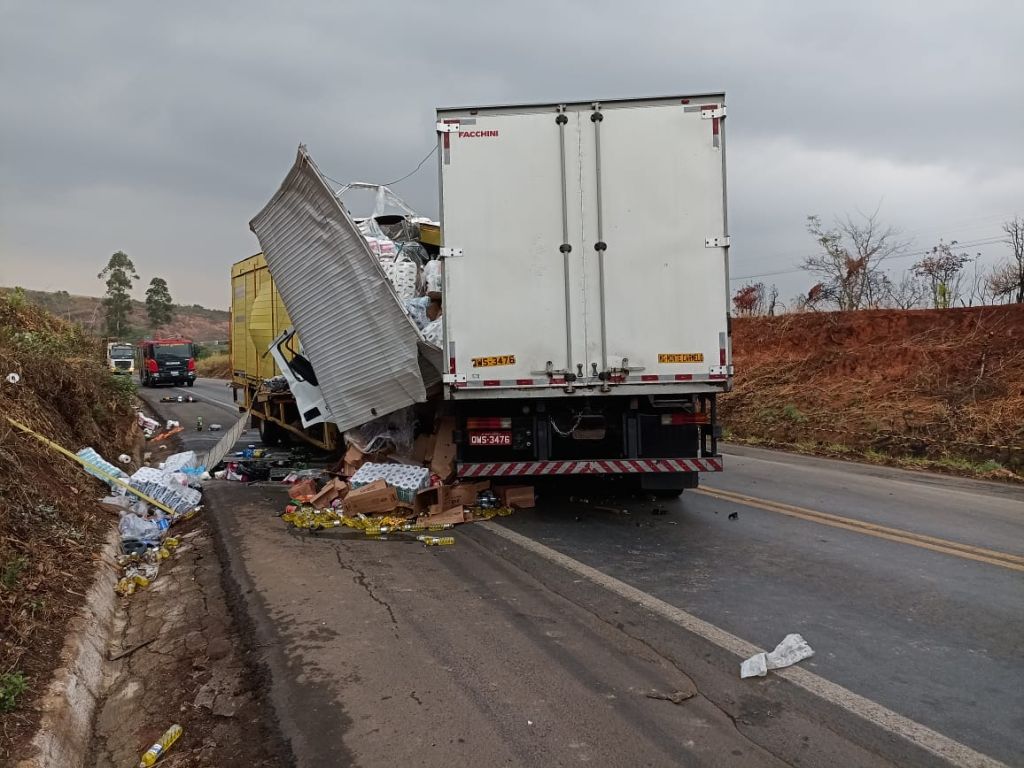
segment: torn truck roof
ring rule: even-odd
[[[299,147],[295,164],[272,199],[249,223],[263,250],[271,274],[318,379],[320,390],[338,428],[343,431],[425,399],[426,388],[440,379],[441,351],[425,342],[401,306],[397,296],[357,226],[336,197],[303,145]]]

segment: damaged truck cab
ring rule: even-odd
[[[264,250],[259,260],[269,267],[262,298],[289,318],[256,335],[255,314],[261,280],[233,289],[249,303],[232,307],[236,386],[247,374],[237,363],[238,334],[247,332],[254,355],[277,349],[268,365],[294,390],[310,379],[288,361],[297,357],[310,365],[316,381],[281,426],[299,434],[318,429],[317,443],[329,448],[339,433],[418,403],[440,400],[456,446],[455,474],[463,478],[595,475],[633,478],[638,488],[669,493],[696,486],[699,473],[722,471],[716,398],[731,387],[724,94],[719,93],[666,98],[440,109],[436,121],[441,239],[410,268],[380,251],[381,240],[352,218],[304,148],[275,197],[250,223]],[[425,317],[416,302],[426,301],[428,272],[443,309],[439,318]],[[275,396],[255,389],[271,378],[259,373],[246,384],[246,404]],[[302,338],[282,348],[289,321]]]

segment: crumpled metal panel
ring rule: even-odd
[[[271,274],[318,379],[321,390],[337,427],[344,431],[427,398],[418,352],[426,346],[359,230],[334,195],[304,146],[300,146],[296,161],[277,193],[249,224],[260,243]],[[441,352],[427,354],[428,362],[440,368]]]

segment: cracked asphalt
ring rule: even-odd
[[[738,658],[670,621],[500,537],[487,525],[462,525],[452,548],[428,548],[411,541],[372,541],[337,531],[315,535],[292,530],[278,519],[286,498],[283,487],[220,482],[208,485],[206,499],[233,597],[248,622],[245,632],[268,682],[261,690],[297,765],[722,765],[942,765],[936,754],[894,736],[890,730],[786,682],[783,675],[740,681]],[[818,653],[799,666],[956,741],[1013,765],[1023,753],[1020,687],[1024,592],[1019,570],[922,547],[907,539],[895,541],[689,492],[656,517],[643,503],[591,504],[544,498],[540,507],[503,520],[501,525],[761,647],[773,647],[788,631],[802,632]],[[728,458],[729,471],[707,485],[1013,555],[1024,551],[1024,495],[1018,488],[742,449]],[[231,400],[223,385],[200,382],[195,389],[217,403],[177,405],[183,423],[203,408],[224,421]],[[210,442],[213,435],[185,432],[186,441]],[[976,754],[962,764],[997,765]]]

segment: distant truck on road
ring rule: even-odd
[[[153,387],[163,384],[193,386],[196,378],[196,346],[191,340],[184,338],[161,338],[157,339],[145,339],[137,343],[136,352],[136,361],[141,384],[145,387]]]
[[[122,375],[131,375],[135,371],[134,360],[134,355],[135,351],[133,345],[127,342],[108,342],[106,346],[106,360],[108,368],[112,373]]]
[[[722,471],[716,398],[731,388],[733,371],[730,344],[724,93],[664,98],[439,109],[436,122],[441,214],[440,260],[443,336],[436,356],[423,339],[409,341],[408,319],[386,295],[368,287],[368,278],[386,284],[385,269],[366,246],[362,233],[303,147],[281,189],[251,224],[265,252],[233,266],[232,348],[236,385],[248,386],[279,372],[265,352],[291,314],[313,377],[293,370],[291,378],[316,395],[317,408],[298,408],[284,395],[261,395],[278,406],[253,415],[299,434],[309,431],[301,424],[319,418],[314,441],[327,448],[338,441],[330,423],[345,429],[403,403],[422,402],[437,381],[455,424],[456,472],[463,478],[555,476],[594,474],[631,477],[639,489],[672,494],[698,485],[698,473]],[[346,328],[341,318],[373,318]],[[423,364],[436,358],[436,378]],[[299,350],[293,339],[283,358]]]

